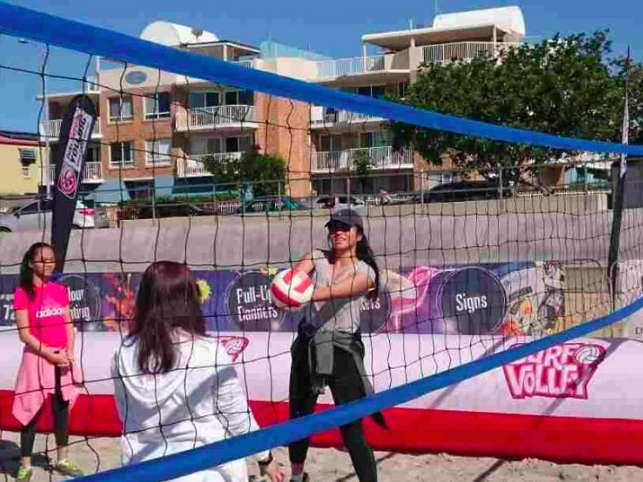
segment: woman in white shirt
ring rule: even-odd
[[[188,450],[250,432],[258,428],[230,358],[217,340],[207,337],[205,323],[199,301],[200,295],[198,287],[189,269],[183,264],[164,261],[151,264],[143,275],[137,295],[132,330],[115,353],[112,368],[117,406],[124,428],[121,440],[123,464],[136,463]],[[192,474],[178,479],[182,482],[248,482],[246,459],[239,459],[205,471]],[[273,482],[281,482],[284,477],[283,471],[274,461],[269,451],[257,454],[261,471]]]

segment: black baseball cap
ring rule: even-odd
[[[336,224],[341,224],[349,227],[356,226],[363,230],[363,222],[361,217],[356,211],[349,209],[343,209],[335,212],[330,216],[330,220],[327,222],[326,227]]]

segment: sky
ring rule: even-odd
[[[410,23],[430,25],[437,11],[444,13],[512,5],[521,6],[527,29],[527,40],[538,41],[557,34],[590,33],[598,29],[609,29],[615,52],[624,53],[629,45],[635,60],[643,62],[643,3],[636,0],[613,0],[609,3],[592,0],[407,0],[403,2],[388,2],[377,8],[375,0],[324,0],[320,2],[296,0],[262,1],[254,0],[236,1],[188,0],[117,0],[101,1],[91,0],[16,0],[5,2],[136,36],[152,21],[163,20],[201,28],[214,33],[220,38],[258,45],[266,39],[338,58],[361,55],[361,36],[365,33],[406,29]],[[0,130],[14,130],[35,132],[41,105],[36,99],[43,89],[42,80],[38,76],[11,71],[3,68],[0,72]],[[32,42],[24,44],[11,37],[0,35],[0,65],[39,70],[42,64],[44,45]],[[82,77],[88,57],[56,48],[51,52],[47,70],[55,74]],[[68,82],[50,80],[46,84],[47,91],[64,91],[77,90]]]

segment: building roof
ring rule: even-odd
[[[39,146],[39,135],[37,134],[24,132],[12,131],[0,131],[0,144],[7,145],[32,146]]]
[[[217,41],[209,42],[202,41],[197,44],[190,44],[186,45],[188,49],[196,49],[204,47],[221,46],[225,45],[233,47],[242,50],[246,50],[250,54],[257,54],[261,51],[258,47],[240,42],[236,41],[222,39]]]
[[[362,41],[392,50],[401,50],[409,47],[413,38],[416,45],[425,45],[491,38],[494,29],[500,33],[512,34],[516,37],[520,38],[525,36],[526,32],[523,14],[518,6],[508,7],[444,14],[436,16],[431,27],[423,27],[399,31],[366,34],[362,36]]]
[[[164,21],[155,21],[146,26],[140,35],[141,39],[157,43],[168,46],[174,46],[203,43],[216,42],[220,40],[214,33],[201,30],[196,28]]]

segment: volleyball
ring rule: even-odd
[[[272,302],[277,308],[292,311],[296,311],[311,300],[313,294],[314,288],[312,281],[309,276],[305,273],[289,269],[279,272],[274,278],[270,287]]]

